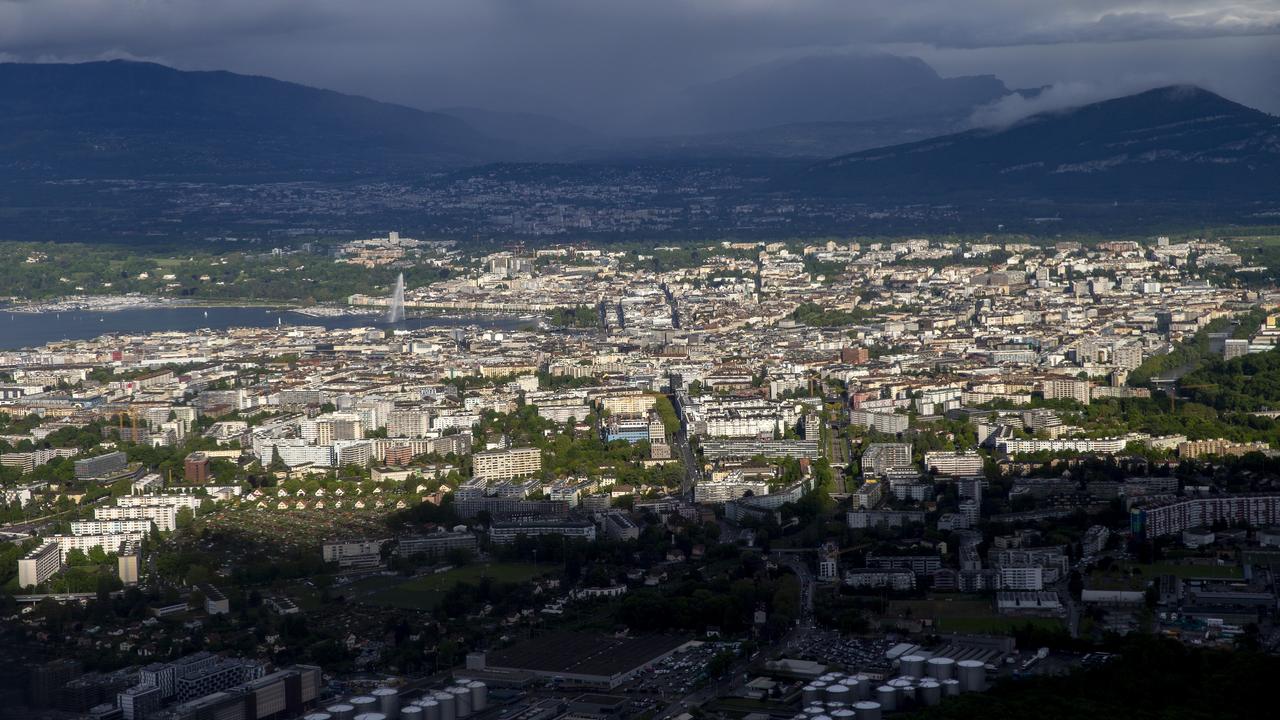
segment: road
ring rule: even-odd
[[[827,433],[827,456],[832,468],[842,468],[848,465],[850,461],[850,449],[848,439],[843,436],[841,426],[837,423],[833,423],[828,426]]]
[[[702,475],[698,461],[689,443],[686,430],[682,428],[673,439],[673,444],[685,468],[685,475],[681,487],[681,495],[689,499],[692,498],[694,485],[702,480]]]
[[[37,534],[42,527],[63,516],[75,513],[85,507],[102,504],[113,499],[109,494],[95,499],[86,506],[73,507],[67,510],[0,527],[0,533],[11,534],[24,537]]]
[[[802,550],[773,550],[770,554],[777,555],[779,564],[787,566],[799,579],[801,586],[801,616],[798,623],[803,627],[811,627],[815,626],[814,613],[814,597],[816,585],[816,580],[806,564],[799,554],[809,552],[816,552],[816,548]]]

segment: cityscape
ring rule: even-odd
[[[1,353],[7,661],[29,712],[159,718],[477,714],[620,713],[669,718],[688,713],[884,713],[928,707],[1005,680],[1107,663],[1114,639],[1148,633],[1198,647],[1275,648],[1273,561],[1280,543],[1280,487],[1276,486],[1275,346],[1280,342],[1280,293],[1229,281],[1242,264],[1234,242],[1165,238],[1085,244],[916,239],[881,242],[730,242],[626,252],[576,243],[477,254],[392,233],[336,245],[326,263],[401,269],[389,295],[356,294],[260,328],[102,335]],[[158,297],[94,296],[85,308],[164,305]],[[448,270],[448,279],[417,287],[412,280],[419,264]],[[407,328],[437,312],[465,322]],[[340,330],[309,323],[333,316],[360,321]]]
[[[450,0],[349,3],[332,0],[0,0],[0,720],[1255,720],[1275,715],[1270,688],[1280,671],[1280,4],[1272,0],[902,3],[825,0]]]

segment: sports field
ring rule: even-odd
[[[553,573],[555,566],[512,563],[494,563],[469,565],[442,573],[426,575],[401,581],[384,577],[371,578],[354,584],[351,588],[357,601],[386,606],[417,609],[430,609],[436,606],[448,590],[463,582],[475,584],[487,577],[497,582],[512,583],[526,582],[540,576]]]

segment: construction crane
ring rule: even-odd
[[[1174,411],[1175,407],[1175,402],[1178,389],[1185,390],[1216,388],[1217,384],[1193,384],[1191,385],[1171,385],[1169,390],[1166,391],[1168,395],[1170,404],[1169,411],[1171,415]]]

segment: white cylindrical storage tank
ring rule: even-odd
[[[855,720],[856,716],[855,711],[847,707],[843,707],[835,709],[831,713],[831,717],[835,720]]]
[[[806,705],[802,712],[804,716],[811,718],[816,715],[821,715],[825,713],[825,708],[821,701],[815,701],[814,703]]]
[[[958,678],[962,692],[984,691],[986,687],[985,666],[984,662],[973,660],[964,660],[957,663]]]
[[[887,685],[895,689],[899,708],[905,707],[909,701],[914,700],[915,696],[915,689],[913,679],[908,677],[898,677],[888,681]]]
[[[821,714],[813,716],[813,720],[833,720],[830,716],[826,714]]]
[[[883,711],[894,711],[897,707],[897,689],[889,685],[882,685],[877,688],[876,694],[877,700]]]
[[[451,693],[445,692],[440,692],[435,694],[434,698],[438,702],[440,710],[440,720],[457,720],[456,703],[455,698]]]
[[[355,712],[354,706],[348,703],[339,703],[325,707],[325,712],[329,713],[333,720],[353,720]]]
[[[860,673],[857,677],[857,686],[855,691],[859,700],[870,700],[875,686],[869,676]]]
[[[422,707],[417,705],[408,705],[401,708],[399,712],[399,720],[423,720],[425,714]]]
[[[857,716],[857,720],[881,720],[882,708],[879,703],[871,701],[864,701],[856,704],[854,708]]]
[[[378,703],[378,711],[386,716],[390,720],[394,720],[398,715],[400,708],[399,694],[397,690],[387,687],[381,687],[374,690],[372,694]]]
[[[855,677],[849,676],[843,684],[848,688],[849,692],[850,704],[854,703],[861,699],[860,681]]]
[[[926,657],[919,655],[905,655],[900,658],[900,674],[918,677],[923,676]]]
[[[822,695],[822,691],[818,688],[812,685],[807,685],[802,688],[801,695],[801,703],[806,706],[819,701]]]
[[[304,716],[302,720],[333,720],[330,714],[322,712],[314,712],[316,713],[311,713]]]
[[[347,702],[353,706],[355,715],[358,716],[365,713],[376,712],[378,707],[377,700],[371,695],[353,697]]]
[[[835,684],[827,687],[825,691],[825,698],[828,705],[834,704],[847,705],[851,702],[852,696],[848,687],[842,684]]]
[[[926,671],[929,677],[939,680],[943,680],[953,678],[955,673],[955,661],[950,658],[944,657],[935,657],[928,660],[926,664]]]
[[[472,712],[480,712],[487,709],[488,691],[486,683],[478,681],[473,681],[466,685],[471,694]]]
[[[940,681],[943,688],[944,696],[950,697],[960,695],[961,690],[959,681],[954,679],[947,679]]]
[[[455,699],[456,716],[459,718],[467,717],[472,714],[471,698],[470,689],[460,686],[455,686],[447,689],[447,692],[453,695]]]
[[[441,720],[441,710],[440,703],[433,697],[427,697],[419,700],[417,703],[423,710],[423,720]]]
[[[837,682],[839,678],[836,673],[826,673],[817,678],[817,680],[828,684],[833,682]]]
[[[931,706],[939,704],[942,699],[942,687],[936,680],[924,680],[918,685],[917,692],[917,697],[920,702],[927,706]]]
[[[388,720],[384,714],[377,712],[370,712],[366,713],[357,714],[354,720]]]

